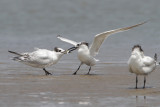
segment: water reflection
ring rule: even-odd
[[[145,96],[136,96],[136,107],[146,107],[147,105],[147,97]]]

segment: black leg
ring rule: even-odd
[[[78,68],[73,74],[74,75],[76,75],[78,70],[79,70],[81,66],[83,63],[81,63]]]
[[[145,88],[146,78],[146,76],[144,76],[144,84],[143,88]]]
[[[49,72],[44,68],[42,69],[45,71],[45,75],[53,75]]]
[[[135,88],[137,89],[138,77],[136,74],[136,87]]]
[[[87,74],[88,76],[91,70],[91,65]]]

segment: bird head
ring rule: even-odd
[[[71,51],[73,51],[77,49],[82,45],[87,45],[85,46],[89,47],[89,43],[82,41],[84,42],[81,42],[77,43],[77,45],[68,49],[70,54]]]
[[[66,54],[70,51],[66,50],[65,50],[61,48],[56,47],[55,46],[54,51],[58,53]]]
[[[134,48],[133,46],[132,51],[136,51],[143,52],[143,50],[140,45],[134,45]]]
[[[144,56],[144,52],[140,45],[134,45],[132,49],[132,54],[136,54],[141,56],[142,58]]]
[[[84,41],[80,42],[76,45],[77,48],[81,46],[82,45],[87,45],[85,46],[89,47],[89,43],[88,43]]]

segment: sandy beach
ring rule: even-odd
[[[87,69],[80,70],[78,75],[71,75],[74,69],[69,69],[66,71],[60,71],[64,68],[59,66],[59,70],[54,72],[52,76],[45,76],[41,70],[32,72],[33,69],[26,68],[29,70],[24,72],[19,70],[21,68],[16,68],[11,71],[11,69],[6,69],[1,72],[0,79],[0,106],[7,107],[66,107],[80,107],[84,106],[91,107],[112,107],[116,106],[121,107],[152,107],[150,106],[158,107],[160,103],[159,104],[160,84],[159,86],[160,81],[159,79],[160,73],[158,72],[160,69],[158,66],[157,70],[147,77],[147,82],[146,89],[142,89],[143,83],[143,77],[139,77],[139,82],[138,87],[141,89],[134,89],[135,85],[135,75],[128,72],[128,68],[127,68],[126,64],[98,64],[93,71],[91,75],[85,75]],[[101,68],[97,67],[100,65],[104,67]]]
[[[160,107],[160,67],[158,66],[156,70],[147,77],[146,89],[142,89],[143,85],[143,77],[140,76],[138,86],[141,89],[135,89],[136,81],[136,76],[128,71],[127,62],[131,54],[132,47],[137,44],[141,45],[144,51],[145,55],[153,57],[156,52],[160,62],[160,26],[159,22],[160,12],[160,0],[114,0],[36,0],[0,0],[0,107]],[[91,45],[95,35],[105,31],[123,27],[134,25],[145,21],[149,19],[152,19],[143,25],[125,32],[118,33],[109,37],[102,45],[99,53],[95,58],[100,60],[91,70],[91,75],[85,75],[88,71],[89,67],[83,65],[76,76],[71,74],[79,67],[80,62],[77,58],[77,52],[75,51],[70,54],[63,56],[57,64],[47,68],[46,69],[54,75],[47,77],[42,69],[30,67],[10,59],[15,55],[9,54],[7,50],[19,52],[32,52],[35,47],[43,49],[53,50],[56,47],[67,49],[71,48],[72,46],[57,39],[57,35],[60,35],[64,37],[78,42],[85,41]]]

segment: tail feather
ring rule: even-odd
[[[155,52],[154,58],[156,62],[157,60],[157,54]]]
[[[157,67],[159,64],[160,66],[160,62],[157,62],[157,58],[158,60],[157,55],[155,52],[154,58],[156,62]]]
[[[22,54],[12,51],[7,51],[10,53],[20,56],[22,56]]]
[[[20,57],[13,57],[12,60],[17,61],[21,61]]]
[[[12,60],[17,61],[22,61],[21,57],[24,56],[22,54],[12,51],[8,51],[8,52],[13,54],[18,55],[18,56],[11,58]]]

